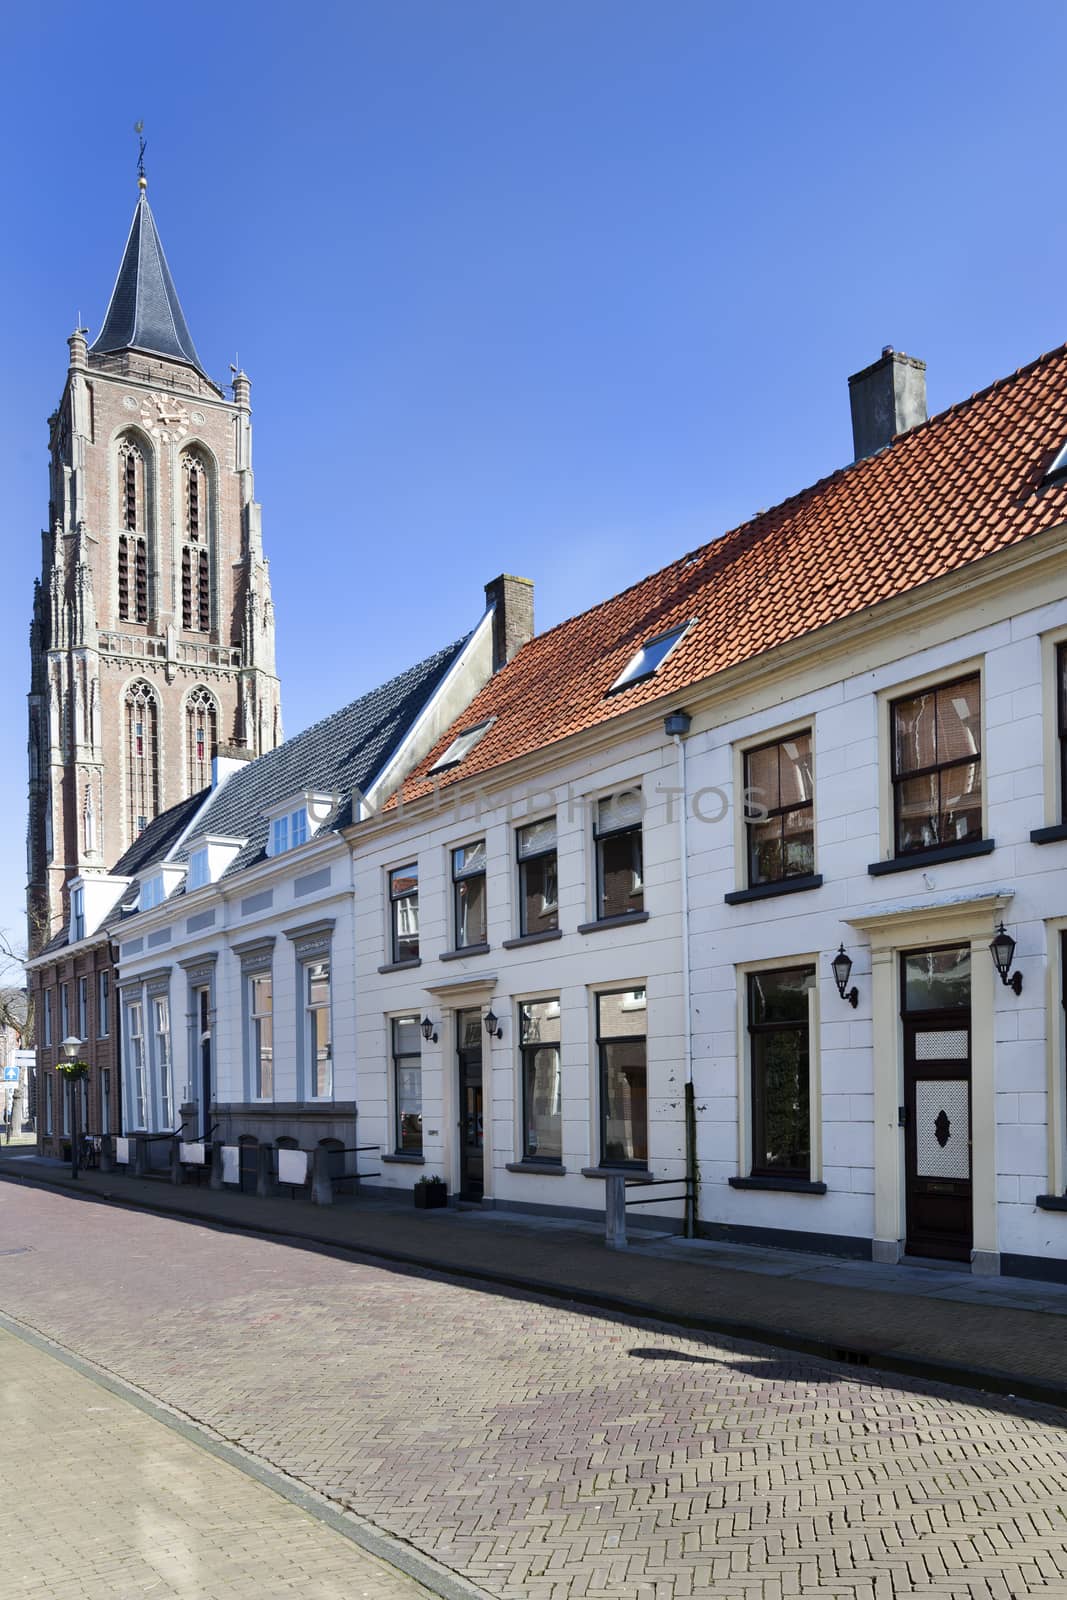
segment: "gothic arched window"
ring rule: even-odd
[[[182,625],[185,630],[205,632],[210,630],[211,614],[209,536],[210,524],[209,477],[205,460],[199,452],[191,450],[182,454],[181,463],[183,489],[184,525],[182,560]]]
[[[118,538],[118,604],[120,620],[143,622],[148,620],[147,510],[147,492],[146,463],[143,451],[131,436],[120,440],[118,455],[118,483],[120,532]]]
[[[148,683],[138,679],[130,685],[125,695],[125,745],[127,776],[127,812],[131,840],[136,839],[160,811],[159,755],[159,710],[156,695]]]
[[[206,688],[198,687],[189,694],[186,703],[186,793],[191,795],[208,786],[211,780],[210,763],[217,750],[217,709],[215,699]]]

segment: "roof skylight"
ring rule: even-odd
[[[1045,482],[1067,476],[1067,445],[1066,443],[1056,456],[1045,474]]]
[[[429,770],[431,774],[443,771],[459,764],[468,756],[492,725],[496,718],[490,718],[460,733],[451,743]]]
[[[612,695],[655,674],[677,644],[692,625],[691,621],[646,641],[631,659],[607,692]]]

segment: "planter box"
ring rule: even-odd
[[[444,1207],[447,1203],[447,1185],[442,1184],[418,1184],[413,1188],[414,1204],[417,1209],[431,1209]]]

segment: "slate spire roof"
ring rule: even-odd
[[[142,188],[117,277],[101,329],[90,349],[100,353],[136,349],[190,364],[206,377],[186,323],[146,193]]]

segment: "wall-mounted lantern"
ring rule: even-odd
[[[857,1008],[859,998],[858,989],[854,986],[851,990],[847,988],[852,971],[853,963],[842,943],[838,953],[834,958],[831,965],[835,981],[840,997],[848,1002],[853,1008]]]
[[[1011,970],[1017,941],[1007,932],[1002,921],[997,932],[989,947],[997,971],[1004,985],[1012,989],[1017,996],[1021,994],[1023,982],[1021,971],[1016,970],[1012,975]]]
[[[497,1017],[491,1008],[485,1014],[484,1021],[485,1029],[490,1038],[502,1039],[503,1035],[502,1028],[499,1027]]]
[[[434,1024],[427,1015],[422,1019],[421,1028],[423,1039],[428,1042],[438,1042],[438,1035],[435,1029]]]

